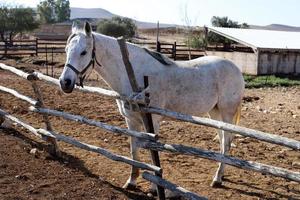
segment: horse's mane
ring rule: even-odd
[[[166,65],[171,65],[173,64],[171,60],[164,56],[160,53],[150,50],[146,48],[143,48],[145,51],[155,59],[161,63],[161,64]]]

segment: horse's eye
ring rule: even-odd
[[[82,56],[86,55],[87,51],[83,50],[85,51],[82,51],[80,55]]]

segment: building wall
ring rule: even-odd
[[[212,55],[217,56],[230,60],[238,66],[238,67],[242,72],[242,73],[254,75],[257,75],[257,54],[253,53],[239,52],[231,52],[213,51],[206,51],[207,56],[208,55]]]
[[[292,52],[282,51],[280,52],[259,52],[259,59],[258,64],[259,62],[258,74],[300,74],[300,52]]]

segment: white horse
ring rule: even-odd
[[[240,115],[240,109],[244,88],[244,82],[243,77],[239,69],[231,61],[216,57],[204,57],[189,61],[179,62],[175,62],[159,54],[159,59],[155,59],[155,55],[147,50],[133,44],[127,43],[129,58],[133,68],[139,86],[143,88],[143,76],[149,76],[150,86],[150,106],[154,106],[192,115],[199,115],[205,113],[209,113],[210,117],[214,119],[221,120],[228,123],[237,123]],[[76,83],[82,85],[83,77],[92,69],[91,65],[95,65],[95,69],[112,89],[122,95],[132,95],[132,91],[131,87],[122,58],[117,39],[92,32],[90,23],[85,23],[84,28],[80,30],[73,23],[72,32],[67,42],[66,51],[66,64],[60,78],[61,89],[67,93],[71,93]],[[125,101],[117,100],[117,104],[120,112],[125,118],[127,125],[130,130],[143,131],[140,113],[127,110],[124,106]],[[220,153],[225,154],[229,151],[233,137],[231,133],[222,131],[218,131],[220,142]],[[221,184],[224,171],[224,164],[219,162],[219,167],[213,179],[212,186],[216,186]],[[136,167],[132,167],[131,174],[124,187],[135,187],[139,171]],[[137,142],[135,138],[131,138],[131,145],[130,149],[132,158],[138,161]],[[157,115],[153,115],[153,122],[156,134],[158,135],[159,121],[163,118]]]

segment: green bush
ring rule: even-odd
[[[300,85],[300,81],[299,77],[279,77],[274,75],[258,76],[244,75],[244,79],[246,84],[246,88],[252,88],[271,87],[275,87],[280,86],[285,87],[294,86],[298,86]]]
[[[107,35],[115,37],[119,37],[122,36],[126,38],[132,38],[135,34],[137,28],[133,21],[134,20],[132,20],[128,18],[114,17],[111,19],[107,19],[100,21],[97,25],[97,32]]]
[[[193,36],[190,38],[191,39],[185,42],[187,46],[190,46],[192,48],[203,48],[207,46],[207,42],[206,41],[203,37],[199,36]]]

